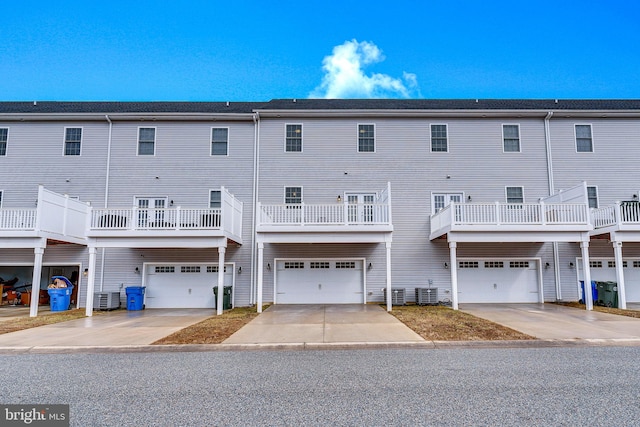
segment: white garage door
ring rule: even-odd
[[[326,304],[349,303],[364,303],[364,283],[363,260],[278,260],[276,274],[276,303],[285,304]]]
[[[210,264],[195,265],[191,264],[155,264],[146,266],[145,288],[145,296],[144,301],[146,308],[211,308],[215,306],[213,287],[217,286],[218,266]],[[225,267],[224,286],[233,286],[233,266],[229,263]]]
[[[458,262],[458,287],[460,303],[535,303],[540,301],[539,290],[538,263],[534,260],[510,260],[500,259],[498,260],[471,260]]]
[[[625,259],[623,262],[623,270],[625,285],[625,294],[627,302],[640,302],[640,260]],[[591,259],[590,264],[591,280],[596,281],[617,281],[615,266],[615,261],[612,259]],[[583,280],[582,260],[578,258],[578,280],[581,281]]]

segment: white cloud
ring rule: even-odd
[[[408,98],[419,92],[416,74],[404,72],[402,78],[394,78],[388,75],[376,73],[365,75],[364,68],[368,65],[381,62],[385,59],[380,49],[374,44],[370,42],[359,42],[354,39],[333,48],[332,54],[323,58],[323,69],[325,73],[321,83],[308,97],[313,98],[339,99],[344,98]]]

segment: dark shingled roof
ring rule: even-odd
[[[103,114],[124,113],[228,113],[236,114],[241,113],[249,113],[264,103],[240,102],[217,102],[72,102],[33,101],[29,102],[0,102],[0,113],[27,113],[42,114],[59,113],[94,114],[99,113]]]
[[[255,111],[284,110],[402,110],[539,110],[574,110],[593,111],[612,110],[617,111],[640,110],[640,100],[630,99],[599,99],[593,100],[539,99],[362,99],[275,99],[268,102],[91,102],[57,102],[53,101],[21,102],[0,102],[0,114],[30,114],[53,114],[57,113],[82,114],[106,114],[129,113],[152,114],[156,113],[233,114],[251,113]]]

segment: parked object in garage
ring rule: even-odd
[[[131,311],[142,310],[144,309],[144,296],[145,288],[143,287],[137,286],[135,287],[127,287],[125,288],[127,300],[127,310]]]

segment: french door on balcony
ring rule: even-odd
[[[373,204],[375,200],[375,193],[363,193],[361,194],[346,194],[348,222],[351,223],[361,223],[374,222],[375,217]]]
[[[166,198],[140,197],[136,197],[136,205],[138,208],[138,214],[137,221],[138,227],[143,228],[151,226],[159,226],[164,223],[165,210],[167,202]]]

